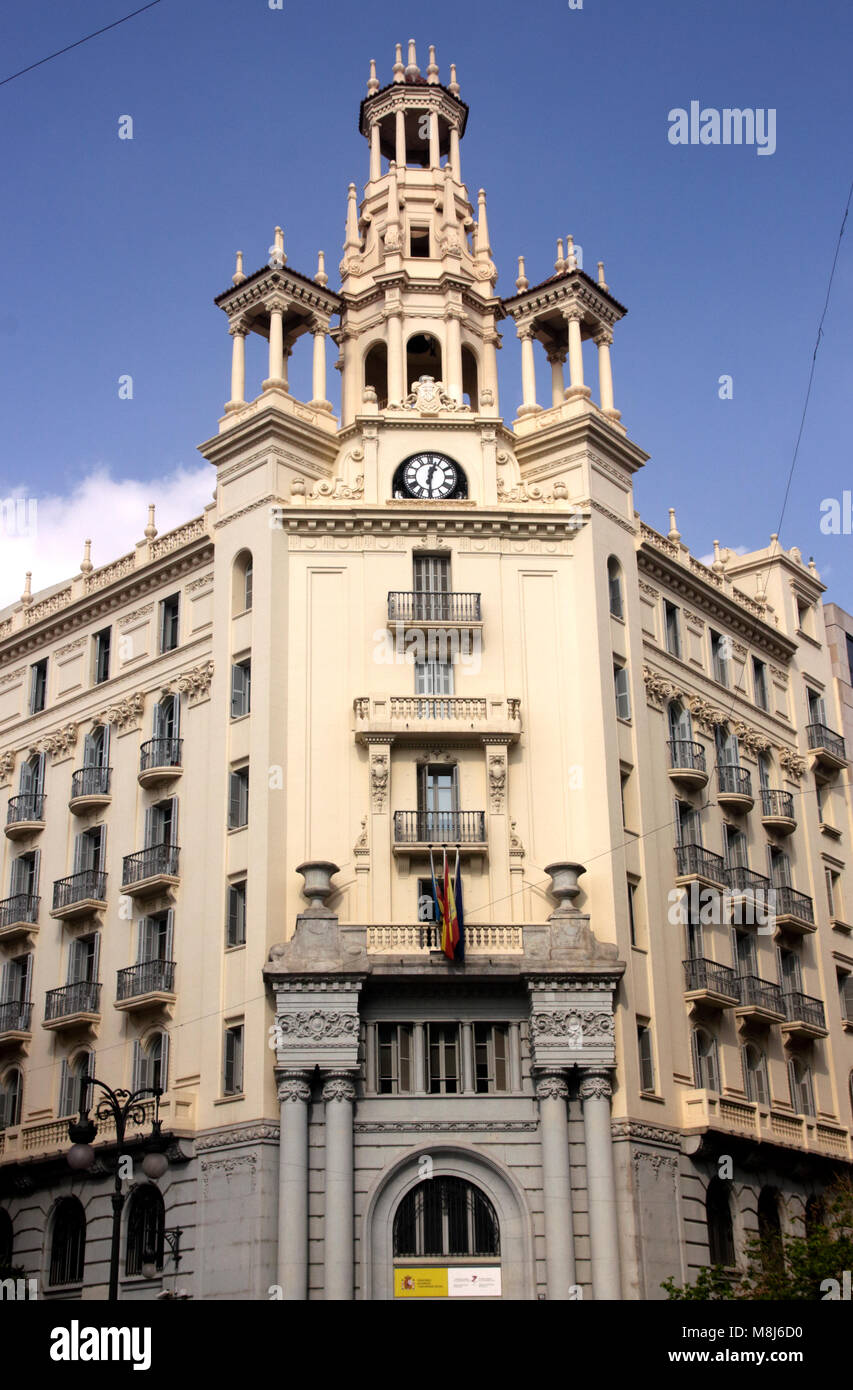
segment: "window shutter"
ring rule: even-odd
[[[228,1094],[234,1091],[234,1055],[235,1035],[233,1030],[228,1029],[225,1034],[224,1061],[224,1092]]]
[[[110,757],[110,737],[111,727],[108,723],[103,726],[103,734],[101,754],[101,765],[106,768],[109,765]]]
[[[31,891],[33,895],[38,895],[39,891],[40,869],[40,857],[41,853],[40,849],[35,849],[32,862]]]
[[[22,1002],[26,1003],[30,1001],[31,995],[33,957],[31,953],[24,956],[23,973],[21,983],[21,990],[20,997]]]
[[[170,803],[170,843],[174,846],[179,844],[178,827],[179,801],[177,796],[172,796]]]
[[[240,822],[240,779],[237,773],[233,771],[230,774],[229,797],[229,824],[232,828],[238,826]]]
[[[842,1009],[843,1017],[849,1021],[853,1021],[853,973],[844,976],[841,994],[842,1002]]]
[[[83,760],[84,767],[88,767],[95,766],[97,761],[96,756],[96,746],[94,737],[92,733],[88,733],[85,737],[84,741]]]
[[[743,1084],[746,1097],[750,1102],[755,1101],[756,1097],[754,1094],[754,1075],[750,1070],[748,1058],[748,1046],[741,1046],[741,1052],[742,1072]]]
[[[4,963],[2,970],[2,976],[0,976],[0,1000],[4,1003],[10,1002],[10,993],[11,981],[10,977],[11,971],[11,962],[8,961]]]
[[[711,1046],[707,1057],[708,1079],[708,1089],[716,1092],[720,1091],[717,1046],[715,1039],[711,1039]]]
[[[98,982],[99,978],[99,967],[100,945],[101,936],[99,931],[93,938],[93,947],[91,957],[91,978],[92,982]]]
[[[12,860],[10,882],[10,891],[12,896],[26,892],[25,862],[22,856],[18,856]]]
[[[239,944],[239,903],[238,898],[239,894],[238,885],[230,884],[228,890],[228,945]]]
[[[174,914],[174,909],[169,909],[167,913],[166,931],[166,935],[164,947],[165,954],[164,959],[171,961],[173,957]]]
[[[172,698],[172,737],[176,739],[180,737],[180,727],[181,703],[180,696],[177,692]]]
[[[164,724],[164,713],[162,704],[158,702],[154,707],[153,716],[152,733],[154,738],[158,738],[163,736]]]
[[[799,1113],[801,1109],[799,1093],[799,1085],[796,1072],[796,1063],[794,1059],[789,1059],[788,1064],[789,1087],[791,1103],[794,1111]]]
[[[74,849],[73,873],[77,873],[82,871],[84,867],[84,863],[85,843],[84,836],[82,833],[75,836]]]
[[[61,1062],[59,1094],[59,1115],[62,1116],[71,1113],[68,1106],[69,1078],[69,1067],[68,1060],[63,1058]]]
[[[133,1043],[132,1086],[133,1092],[137,1091],[147,1084],[146,1074],[147,1068],[147,1057],[143,1051],[139,1040],[135,1039]]]
[[[170,1035],[164,1030],[161,1035],[161,1050],[160,1081],[159,1083],[164,1093],[168,1088],[168,1083],[169,1075],[168,1071],[170,1043]]]
[[[755,1076],[756,1084],[756,1093],[755,1098],[758,1103],[765,1106],[769,1104],[769,1096],[766,1065],[766,1057],[762,1051],[760,1058],[760,1064],[756,1070]]]
[[[144,844],[147,849],[155,843],[154,837],[155,829],[155,815],[156,807],[150,806],[145,809],[144,828]]]
[[[696,1089],[702,1089],[703,1085],[703,1081],[701,1061],[699,1050],[699,1040],[697,1031],[694,1028],[691,1032],[691,1047],[693,1063],[694,1083]]]

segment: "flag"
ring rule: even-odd
[[[436,879],[432,848],[430,846],[430,859],[432,890],[435,907],[435,915],[434,920],[441,933],[444,913],[441,891],[437,883]]]
[[[452,961],[457,959],[456,952],[459,940],[459,926],[453,886],[450,876],[446,848],[444,854],[443,877],[441,946],[445,955]]]
[[[457,848],[454,884],[454,894],[457,922],[458,936],[455,954],[455,960],[464,961],[465,944],[464,939],[464,925],[463,902],[460,856]]]

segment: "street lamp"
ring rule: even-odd
[[[171,1253],[176,1275],[181,1260],[180,1241],[183,1231],[181,1227],[163,1229],[162,1236]],[[155,1279],[160,1271],[157,1264],[158,1252],[149,1248],[143,1252],[141,1268],[141,1272],[146,1279]]]
[[[93,1143],[98,1127],[88,1114],[87,1094],[90,1087],[99,1087],[104,1094],[97,1103],[95,1112],[99,1120],[114,1119],[118,1153],[124,1143],[128,1120],[140,1126],[145,1123],[145,1110],[140,1098],[150,1095],[155,1097],[155,1113],[150,1137],[144,1141],[146,1155],[142,1166],[148,1177],[162,1176],[168,1166],[159,1116],[161,1087],[143,1087],[133,1092],[122,1089],[114,1090],[94,1077],[84,1075],[80,1084],[80,1111],[78,1121],[69,1121],[68,1132],[73,1145],[67,1156],[68,1165],[75,1171],[90,1170],[96,1158]],[[122,1188],[119,1163],[117,1161],[112,1202],[112,1232],[110,1262],[109,1300],[117,1302],[121,1227],[121,1215],[125,1199]]]

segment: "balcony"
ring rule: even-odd
[[[118,971],[115,1008],[127,1012],[173,1003],[176,997],[174,990],[175,962],[158,959],[140,963]]]
[[[27,1041],[31,1038],[31,1019],[33,1004],[27,1001],[8,1001],[0,1003],[0,1046],[12,1045]]]
[[[401,956],[427,955],[441,950],[439,926],[435,923],[424,922],[410,925],[373,925],[366,928],[366,949],[369,954]],[[515,925],[465,925],[465,959],[471,956],[523,955],[523,927]]]
[[[782,929],[803,935],[815,932],[817,928],[815,920],[813,899],[809,896],[796,891],[788,885],[779,886],[774,884],[775,900],[775,916],[777,929]]]
[[[106,910],[106,892],[107,874],[100,870],[86,869],[54,882],[53,905],[50,915],[56,918],[72,920],[89,916],[96,912]]]
[[[754,804],[750,773],[736,765],[719,765],[717,772],[718,790],[718,802],[720,806],[736,813],[744,813],[750,811]]]
[[[111,801],[111,784],[112,768],[99,766],[85,766],[72,774],[69,810],[76,815],[82,815],[88,812],[105,808]]]
[[[792,794],[781,790],[764,788],[760,791],[762,824],[767,830],[778,835],[787,835],[793,833],[797,823],[794,811],[794,800]]]
[[[769,878],[742,865],[729,865],[726,871],[732,909],[732,920],[740,925],[746,915],[746,922],[751,925],[760,920],[762,923],[770,921],[772,914],[773,897],[771,884]],[[742,911],[744,907],[748,908],[747,914]]]
[[[780,1029],[783,1035],[804,1041],[826,1037],[828,1033],[823,1002],[819,999],[808,996],[799,991],[783,992],[783,1000],[785,1019]]]
[[[431,847],[439,850],[444,847],[472,854],[485,854],[487,849],[485,823],[485,812],[481,811],[396,811],[394,815],[394,834],[393,851],[396,855],[417,852],[427,853]]]
[[[411,591],[389,591],[388,596],[388,611],[387,626],[393,630],[400,628],[404,630],[415,627],[431,628],[440,627],[455,629],[482,629],[481,598],[479,593],[452,592],[442,593]]]
[[[121,891],[133,897],[143,897],[160,892],[179,883],[179,847],[168,843],[161,843],[124,857]]]
[[[83,981],[70,984],[47,992],[45,1003],[45,1014],[42,1027],[54,1031],[92,1025],[100,1020],[100,1001],[101,983]]]
[[[781,989],[779,985],[750,974],[737,976],[736,981],[739,1003],[735,1010],[736,1018],[756,1024],[765,1024],[781,1022],[785,1019],[785,1011]]]
[[[715,886],[727,886],[725,862],[722,857],[694,843],[675,846],[677,873],[676,882],[680,887],[696,880]]]
[[[835,772],[848,766],[844,738],[821,723],[812,723],[807,726],[807,734],[808,746],[813,755],[813,766],[819,766],[829,772]]]
[[[682,1125],[691,1137],[687,1140],[688,1152],[695,1153],[704,1134],[709,1132],[729,1139],[744,1138],[751,1146],[757,1143],[794,1148],[825,1157],[850,1161],[853,1156],[850,1131],[843,1126],[819,1121],[813,1117],[775,1110],[766,1105],[720,1095],[703,1090],[691,1090],[684,1093],[682,1101]]]
[[[45,828],[44,812],[45,796],[40,793],[24,793],[9,799],[5,834],[10,839],[24,838]]]
[[[690,740],[670,740],[667,745],[670,758],[669,775],[672,782],[689,790],[697,790],[706,786],[708,779],[704,748],[700,743]]]
[[[36,935],[38,931],[37,921],[40,903],[40,896],[20,892],[0,902],[0,942],[12,941],[16,938]]]
[[[517,742],[521,732],[520,700],[511,698],[474,698],[437,695],[415,695],[399,697],[360,697],[353,701],[355,737],[364,742],[369,736],[386,734],[402,741],[438,738],[443,741],[463,742],[489,735],[505,737],[511,742]]]
[[[173,779],[182,775],[182,739],[169,737],[155,737],[142,744],[140,751],[140,768],[138,774],[139,785],[148,788]]]
[[[738,1003],[737,983],[735,973],[732,969],[705,958],[696,957],[683,961],[685,976],[685,999],[691,1003],[702,1003],[712,1008],[721,1009],[732,1007]]]

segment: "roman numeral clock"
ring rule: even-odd
[[[393,482],[393,496],[398,499],[441,500],[468,498],[467,480],[462,469],[454,460],[439,452],[425,451],[411,456],[402,462],[395,471]]]

